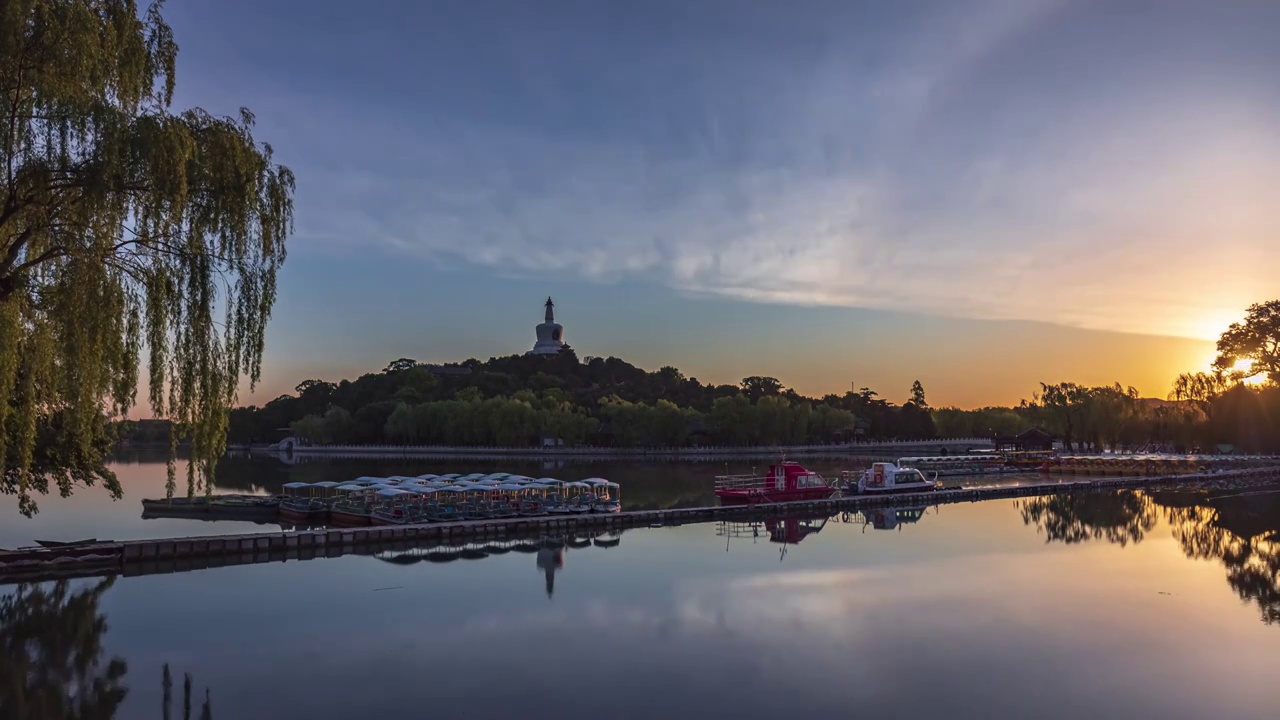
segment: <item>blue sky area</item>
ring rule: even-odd
[[[354,376],[402,356],[437,361],[520,352],[531,346],[545,296],[555,296],[568,341],[583,355],[617,355],[651,368],[670,363],[706,381],[732,382],[747,374],[771,374],[808,393],[870,385],[899,402],[917,377],[937,404],[1008,403],[1029,395],[1037,380],[1133,383],[1148,395],[1163,396],[1174,373],[1207,365],[1213,338],[1248,305],[1279,294],[1274,188],[1280,185],[1280,2],[1002,0],[863,2],[353,2],[169,2],[165,10],[181,47],[176,104],[228,114],[245,105],[258,116],[257,133],[297,175],[297,223],[269,336],[264,386],[246,402],[263,402],[305,378]]]

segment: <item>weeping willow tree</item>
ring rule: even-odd
[[[276,279],[292,224],[293,174],[273,161],[271,148],[252,137],[253,115],[243,108],[235,118],[172,108],[177,44],[157,2],[141,12],[134,0],[0,0],[0,291],[0,487],[19,496],[21,512],[36,512],[33,496],[55,487],[66,497],[76,486],[102,483],[118,498],[122,488],[103,462],[110,445],[109,421],[124,414],[135,403],[142,357],[147,360],[149,405],[157,417],[172,419],[171,457],[181,436],[190,442],[189,489],[199,480],[207,490],[215,462],[224,450],[228,410],[245,375],[253,385],[260,375],[264,328],[276,296]]]

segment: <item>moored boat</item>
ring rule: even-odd
[[[330,524],[345,526],[360,526],[369,525],[372,513],[371,492],[370,487],[355,482],[334,487],[336,498],[330,507],[329,520]]]
[[[591,504],[591,511],[595,513],[613,513],[620,512],[620,487],[618,483],[599,478],[592,478],[584,481],[591,486],[594,498]]]
[[[855,471],[844,471],[841,489],[847,492],[862,494],[884,494],[921,492],[935,490],[940,486],[936,478],[927,478],[921,470],[914,468],[902,468],[891,462],[876,462],[854,480]]]
[[[715,477],[715,494],[723,504],[754,504],[825,499],[833,495],[834,489],[829,482],[820,475],[795,462],[784,461],[771,466],[766,475],[724,475]]]
[[[283,519],[296,524],[314,524],[323,522],[327,519],[329,512],[329,507],[324,497],[319,494],[324,491],[316,485],[299,482],[290,482],[283,485],[284,495],[279,504],[279,516]]]
[[[259,495],[228,494],[207,496],[160,499],[142,499],[143,518],[180,517],[192,517],[229,519],[262,520],[275,519],[281,499],[277,496]]]

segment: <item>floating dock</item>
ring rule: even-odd
[[[40,581],[60,578],[167,573],[224,566],[373,553],[379,550],[437,545],[454,546],[471,541],[526,537],[567,536],[575,532],[614,531],[639,527],[660,527],[719,520],[838,512],[868,508],[904,505],[935,505],[1044,495],[1124,489],[1137,490],[1175,485],[1194,487],[1223,482],[1280,481],[1280,465],[1270,467],[1152,477],[1129,477],[1022,485],[956,489],[877,496],[857,495],[796,502],[717,506],[562,516],[527,517],[391,526],[379,526],[109,542],[59,547],[0,551],[0,583]]]

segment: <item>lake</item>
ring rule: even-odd
[[[800,517],[767,523],[709,523],[569,538],[566,544],[530,552],[498,542],[447,563],[414,551],[220,568],[176,574],[0,587],[0,643],[7,650],[0,681],[0,717],[62,717],[69,686],[97,717],[164,718],[166,665],[170,670],[170,717],[182,717],[185,694],[197,719],[207,698],[209,718],[348,718],[377,716],[626,718],[679,717],[772,718],[826,713],[875,717],[1274,718],[1280,628],[1280,492],[1247,493],[1117,492],[901,509],[899,514]],[[93,488],[67,499],[41,498],[41,515],[28,522],[6,505],[0,547],[47,535],[110,537],[235,532],[245,523],[140,520],[139,497],[164,495],[164,466],[146,458],[117,465],[127,498],[114,504]],[[709,503],[710,479],[724,465],[618,463],[546,468],[565,479],[597,474],[621,481],[624,507]],[[223,464],[219,489],[267,492],[286,480],[434,471],[443,464],[459,471],[517,467],[514,463],[322,462],[292,466],[244,459]],[[805,462],[827,472],[841,460]]]

